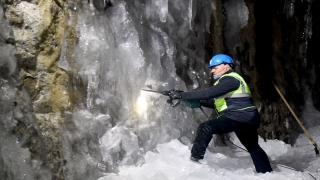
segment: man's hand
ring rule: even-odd
[[[181,93],[184,91],[177,91],[173,90],[169,92],[169,95],[170,99],[181,99]]]

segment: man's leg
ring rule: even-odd
[[[262,173],[271,172],[272,170],[268,157],[264,150],[259,146],[258,142],[258,138],[257,129],[255,128],[250,129],[245,131],[235,131],[235,133],[239,139],[240,141],[246,148],[250,154],[257,172],[260,173]]]
[[[193,146],[191,150],[191,157],[195,158],[196,159],[203,159],[206,149],[212,138],[213,134],[218,134],[229,133],[239,129],[246,128],[241,122],[235,121],[224,116],[211,120],[209,120],[205,122],[200,124],[197,130],[196,137],[194,141]]]

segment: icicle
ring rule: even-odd
[[[312,0],[306,0],[308,4],[307,7],[308,8],[305,15],[304,19],[305,23],[304,33],[303,36],[305,40],[311,39],[312,33],[312,15],[311,10],[312,4]]]
[[[193,21],[192,14],[193,14],[192,9],[193,0],[190,0],[189,3],[188,11],[189,25],[189,30],[192,30],[192,19]]]
[[[308,43],[312,36],[312,16],[311,9],[313,0],[307,0],[305,1],[307,4],[307,9],[304,17],[305,25],[302,37],[304,40],[303,44],[301,45],[300,52],[300,58],[302,61],[303,66],[306,67],[307,63],[307,55]]]
[[[287,16],[287,18],[291,18],[293,16],[294,12],[294,6],[295,0],[286,0],[285,3],[284,8],[284,12]]]

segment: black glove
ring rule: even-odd
[[[214,101],[215,100],[212,99],[208,100],[200,100],[199,103],[200,101],[200,106],[201,106],[213,109],[215,108]]]
[[[169,92],[169,95],[170,99],[181,99],[181,93],[184,91],[180,91],[172,90]]]

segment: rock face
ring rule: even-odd
[[[60,56],[60,52],[64,35],[65,20],[67,13],[65,2],[57,0],[55,1],[45,0],[43,1],[30,2],[24,1],[12,1],[7,3],[5,13],[6,18],[12,26],[20,77],[21,85],[25,88],[31,99],[33,107],[29,109],[34,112],[34,116],[37,122],[38,129],[31,130],[27,128],[27,121],[22,121],[17,125],[16,132],[19,138],[27,134],[30,136],[27,144],[33,154],[30,156],[35,157],[42,155],[41,159],[43,163],[53,174],[53,179],[64,179],[62,172],[63,161],[61,155],[61,142],[58,130],[60,125],[64,120],[61,113],[70,109],[71,105],[68,92],[69,76],[66,72],[60,69],[57,65]],[[17,107],[23,107],[23,104],[19,104],[21,97],[17,96]],[[40,140],[43,143],[39,144]]]

